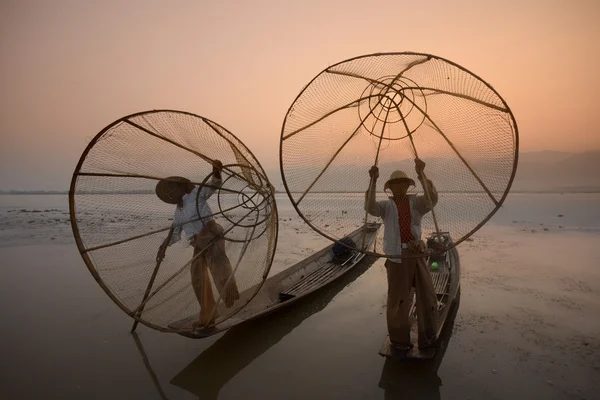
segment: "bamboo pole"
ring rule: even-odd
[[[310,190],[316,183],[325,172],[337,156],[350,141],[358,132],[363,125],[364,127],[364,122],[372,115],[374,115],[373,110],[376,107],[373,107],[366,116],[362,119],[357,127],[344,143],[340,147],[334,154],[322,170],[304,192],[295,204],[298,206],[302,200]],[[379,113],[376,119],[374,126],[375,126],[384,109],[382,108]],[[380,104],[381,98],[380,98],[378,104]],[[378,97],[381,97],[379,94]]]
[[[147,298],[149,294],[158,272],[160,266],[164,258],[164,254],[162,254],[162,257],[159,257],[148,284],[143,297],[142,302]],[[133,324],[131,331],[131,333],[134,333],[139,321],[136,319]],[[167,236],[166,240],[170,240],[174,229],[175,228],[171,227]],[[143,311],[143,306],[134,316],[134,318],[140,316]]]
[[[282,137],[282,141],[287,139],[306,129],[307,129],[337,112],[345,109],[358,106],[362,101],[367,100],[373,97],[379,97],[379,95],[371,95],[366,97],[362,97],[347,104],[337,108],[325,114],[321,117],[302,127],[295,130]]]
[[[180,182],[178,181],[170,180],[166,178],[162,178],[149,175],[131,174],[102,173],[84,172],[77,172],[76,175],[79,176],[85,176],[108,177],[136,178],[139,178],[153,180],[165,180],[171,182]],[[223,188],[219,186],[196,182],[189,182],[195,185],[202,185],[200,186],[216,189],[230,193],[239,194],[243,194],[242,192],[236,191],[231,189]]]
[[[367,205],[364,218],[363,231],[361,243],[361,249],[363,249],[365,244],[367,228],[366,230],[368,215],[368,211],[370,203],[372,190],[375,190],[374,185],[375,180],[374,176],[371,176],[369,186],[367,193]],[[380,135],[374,163],[374,166],[377,166],[381,146],[387,121],[391,107],[387,108],[386,116],[383,122],[382,130]],[[385,95],[383,97],[387,97],[388,101],[393,102],[393,100]],[[382,104],[380,98],[379,104]],[[385,108],[386,106],[381,105]]]
[[[429,203],[432,214],[435,229],[438,237],[438,240],[441,244],[441,236],[435,212],[433,203],[431,199],[431,195],[429,189],[429,182],[426,176],[424,171],[421,171],[423,181],[422,182],[425,194]],[[418,153],[412,135],[405,118],[401,111],[399,107],[395,107],[400,115],[410,140],[411,145],[415,156],[415,159],[419,159]]]
[[[406,90],[411,90],[415,89],[425,91],[434,91],[439,93],[461,98],[492,108],[499,111],[505,112],[509,112],[508,109],[498,106],[494,104],[483,101],[470,96],[452,92],[445,91],[441,89],[431,88],[427,87],[411,86],[394,89],[398,92],[402,92]],[[362,79],[376,86],[387,86],[387,84],[381,81],[356,74],[351,73],[347,72],[337,71],[326,71],[333,74],[334,74]]]
[[[161,229],[138,235],[117,241],[104,244],[89,248],[84,249],[82,252],[85,253],[121,244],[138,239],[145,237],[168,230],[169,228],[161,228]],[[239,208],[245,208],[242,206],[252,200],[250,197],[249,199],[237,205],[224,210],[219,211],[203,217],[198,217],[179,224],[174,227],[182,226],[190,222],[195,222],[200,221],[207,218],[212,217],[223,214],[228,211],[230,211]]]
[[[496,105],[491,103],[486,102],[470,96],[462,94],[429,87],[410,86],[398,88],[398,92],[402,92],[410,90],[418,90],[422,92],[427,91],[435,92],[435,94],[443,94],[471,101],[476,103],[493,109],[502,112],[507,113],[508,111],[507,109]]]
[[[123,120],[130,125],[156,138],[167,142],[173,145],[189,152],[199,157],[212,165],[215,160],[205,155],[176,142],[176,141],[170,139],[160,135],[128,119]],[[229,174],[240,177],[241,176],[224,165],[222,170],[229,172]],[[244,180],[242,176],[242,180]]]
[[[151,366],[148,358],[143,348],[141,341],[136,333],[132,333],[134,341],[139,351],[145,366],[153,382],[159,393],[160,398],[163,400],[168,400],[168,398],[164,392],[161,385],[159,380],[156,374],[153,370]]]
[[[178,275],[189,265],[205,252],[206,252],[211,245],[215,242],[216,238],[210,240],[208,244],[199,251],[191,260],[187,262],[177,271],[150,294],[148,296],[145,301],[142,302],[133,312],[135,313],[145,306],[146,303],[160,291],[164,287],[174,279]],[[230,228],[223,232],[222,236],[223,236],[233,229],[237,224],[233,224]],[[254,211],[250,211],[241,218],[238,222],[242,221],[245,218]]]
[[[497,207],[499,203],[495,198],[491,192],[466,160],[458,151],[452,142],[437,125],[426,112],[413,101],[408,97],[403,97],[408,100],[419,111],[430,121],[433,126],[444,139],[467,168],[482,187]]]

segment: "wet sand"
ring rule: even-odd
[[[591,211],[591,222],[583,229],[576,229],[581,223],[558,216],[554,208],[538,219],[516,214],[509,209],[506,218],[493,221],[459,247],[463,271],[460,305],[443,338],[443,348],[434,363],[400,364],[384,360],[377,353],[385,335],[385,277],[382,260],[368,259],[350,274],[291,308],[204,340],[192,340],[177,335],[158,333],[140,325],[137,337],[129,333],[132,321],[113,304],[90,276],[67,231],[51,241],[36,238],[43,226],[28,231],[3,223],[1,235],[14,239],[0,247],[3,277],[0,289],[0,299],[5,320],[0,348],[2,352],[0,398],[160,399],[263,398],[353,398],[569,399],[596,398],[600,383],[600,267],[598,219]],[[318,235],[310,231],[292,212],[280,207],[280,242],[273,270],[300,259],[325,245]],[[29,205],[27,209],[40,209],[39,205]],[[60,225],[47,224],[60,232]],[[2,213],[10,221],[7,208]]]

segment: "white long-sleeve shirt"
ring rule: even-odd
[[[208,184],[212,187],[203,187],[198,195],[198,187],[195,187],[189,194],[185,194],[182,199],[183,203],[181,207],[177,206],[174,214],[173,223],[173,231],[169,245],[176,243],[180,240],[182,231],[184,232],[188,241],[195,235],[203,229],[204,225],[202,221],[209,221],[213,220],[212,211],[207,201],[222,183],[222,180],[212,177]],[[196,207],[196,197],[198,200],[198,207]]]
[[[401,255],[402,251],[402,241],[399,223],[399,218],[397,206],[392,196],[383,201],[375,201],[375,191],[372,189],[370,198],[365,197],[365,211],[374,216],[382,218],[384,225],[383,250],[385,254]],[[420,240],[422,235],[421,222],[424,215],[431,210],[430,202],[425,195],[408,195],[411,215],[411,231],[412,235],[415,240]],[[431,181],[429,181],[430,194],[434,207],[437,202],[438,198],[437,192]],[[390,259],[391,262],[402,263],[402,258]]]

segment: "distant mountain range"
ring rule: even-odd
[[[516,176],[511,188],[512,192],[600,192],[600,150],[580,153],[575,153],[552,151],[523,152],[519,154],[519,159]],[[267,174],[277,191],[285,191],[279,169],[267,169]],[[478,165],[476,170],[481,171],[486,165]],[[402,165],[412,165],[411,161],[405,160]],[[414,172],[409,169],[409,173]]]
[[[541,151],[537,152],[525,152],[520,154],[516,177],[512,187],[512,191],[535,191],[572,192],[600,192],[600,151],[592,151],[581,153],[574,153],[550,151]]]
[[[578,153],[551,151],[524,152],[519,154],[519,160],[516,177],[510,190],[514,192],[600,192],[600,150]],[[269,179],[274,186],[277,192],[285,192],[280,172],[278,167],[265,168]],[[0,194],[65,194],[69,191],[1,191]],[[356,175],[356,168],[350,168],[349,174]],[[329,180],[330,184],[344,180],[342,179]],[[324,189],[315,187],[315,192]],[[314,169],[309,165],[306,169]],[[326,191],[337,189],[332,187]],[[409,159],[404,163],[408,165]]]
[[[53,190],[49,191],[45,190],[33,190],[29,191],[25,190],[12,190],[6,191],[0,190],[0,194],[6,194],[15,195],[28,194],[37,195],[35,194],[47,195],[64,194],[68,194],[68,191],[59,191]]]

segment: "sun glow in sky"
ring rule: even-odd
[[[594,0],[554,1],[382,1],[370,3],[365,1],[175,1],[7,0],[0,2],[0,190],[66,189],[82,151],[92,137],[112,121],[131,113],[151,109],[179,109],[205,116],[226,127],[249,147],[268,171],[277,171],[281,124],[289,107],[305,84],[330,65],[358,55],[391,51],[414,51],[434,54],[456,62],[489,82],[511,106],[520,130],[521,151],[558,150],[577,152],[600,149],[598,117],[600,110],[600,2]]]

